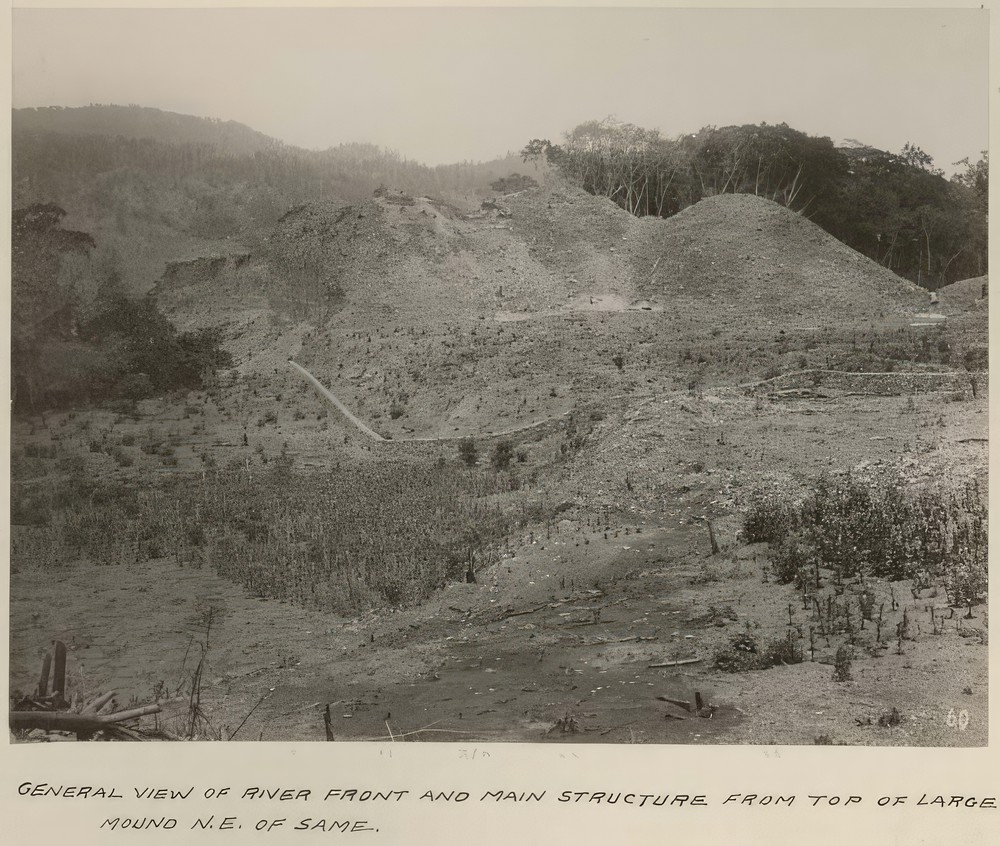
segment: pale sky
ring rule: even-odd
[[[490,159],[521,148],[532,137],[558,138],[581,122],[611,116],[674,136],[704,126],[783,121],[808,134],[855,139],[896,152],[908,141],[923,147],[948,174],[952,163],[988,147],[988,16],[980,10],[497,9],[339,9],[13,10],[13,106],[132,104],[237,121],[291,144],[318,149],[353,141],[372,142],[428,164]]]

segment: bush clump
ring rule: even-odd
[[[773,572],[779,583],[795,583],[801,588],[807,584],[807,571],[814,566],[830,569],[839,580],[862,576],[872,576],[892,581],[917,578],[942,580],[953,606],[972,605],[986,597],[988,514],[985,494],[975,480],[956,492],[932,486],[917,492],[908,492],[903,481],[894,475],[869,480],[850,472],[837,476],[823,476],[814,483],[814,491],[798,505],[785,504],[772,494],[753,499],[744,516],[744,533],[748,541],[771,543]]]
[[[748,632],[742,632],[732,637],[727,645],[716,651],[714,658],[714,665],[720,670],[733,673],[750,671],[761,668],[761,657],[756,639]]]
[[[806,573],[815,560],[813,548],[807,539],[800,533],[786,535],[775,547],[772,554],[772,568],[775,579],[779,584],[785,584],[794,583],[801,588],[806,584]]]
[[[765,542],[774,544],[781,543],[792,527],[792,510],[775,495],[761,495],[752,499],[743,519],[743,533],[749,543]]]
[[[833,679],[838,682],[844,682],[852,680],[853,677],[851,672],[852,664],[854,657],[854,651],[849,645],[841,645],[836,652],[834,668]]]
[[[470,467],[477,465],[479,454],[476,445],[472,438],[463,438],[459,443],[458,450],[459,456],[463,463]]]
[[[714,666],[725,672],[736,673],[767,669],[774,666],[801,663],[804,657],[803,651],[794,634],[790,631],[785,637],[774,639],[762,648],[754,636],[748,631],[733,636],[727,645],[717,650],[714,656]]]
[[[514,455],[513,445],[508,441],[500,441],[496,445],[491,455],[491,464],[495,471],[500,471],[507,470],[512,462]]]

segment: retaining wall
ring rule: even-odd
[[[786,374],[749,386],[748,391],[753,394],[771,393],[776,391],[799,388],[824,388],[846,392],[877,395],[900,395],[941,391],[955,391],[968,389],[973,374],[955,371],[945,372],[850,372],[826,370],[805,370]],[[985,379],[985,374],[980,374],[978,378]]]
[[[391,458],[435,458],[442,455],[447,458],[453,458],[461,441],[470,436],[482,456],[498,443],[502,441],[509,442],[515,449],[540,441],[549,436],[560,433],[567,428],[570,411],[561,416],[507,431],[441,438],[423,438],[387,439],[379,441],[365,439],[365,447],[374,454]]]

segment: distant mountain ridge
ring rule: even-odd
[[[192,116],[143,106],[93,105],[84,107],[60,107],[22,108],[12,110],[12,133],[51,132],[75,135],[103,135],[139,139],[153,139],[161,142],[179,144],[207,144],[231,154],[247,154],[284,147],[284,142],[266,135],[238,122]]]
[[[172,113],[149,107],[95,105],[77,108],[48,107],[12,109],[11,160],[13,208],[27,208],[34,204],[53,204],[68,213],[66,227],[90,233],[97,243],[96,263],[116,270],[129,291],[146,292],[171,262],[211,254],[227,255],[246,251],[241,239],[254,240],[260,232],[267,232],[288,209],[310,202],[358,203],[379,190],[401,190],[416,196],[470,195],[478,206],[480,196],[488,194],[490,184],[522,167],[521,158],[511,155],[484,163],[461,162],[432,168],[370,143],[352,142],[317,152],[289,145],[239,123]]]

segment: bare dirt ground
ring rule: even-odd
[[[767,578],[767,547],[740,544],[732,512],[747,478],[789,485],[795,475],[836,466],[857,466],[876,453],[918,478],[942,473],[973,474],[982,466],[987,401],[941,404],[935,395],[917,396],[910,412],[899,397],[861,397],[769,403],[758,413],[751,398],[717,392],[696,398],[681,392],[669,398],[652,398],[596,433],[597,447],[547,484],[575,503],[561,522],[514,539],[508,556],[478,575],[478,584],[454,584],[420,606],[351,620],[253,596],[207,570],[167,558],[121,565],[18,563],[12,575],[12,687],[30,689],[43,651],[57,637],[69,644],[71,673],[79,690],[118,690],[120,701],[148,699],[155,690],[178,693],[164,720],[180,721],[189,704],[185,682],[208,640],[202,703],[217,728],[240,739],[323,739],[322,709],[332,704],[334,735],[342,739],[464,740],[649,743],[837,743],[887,745],[978,745],[986,742],[986,608],[952,612],[941,634],[933,634],[928,609],[944,610],[944,599],[901,582],[890,586],[900,607],[887,614],[886,629],[892,630],[905,608],[916,623],[911,639],[855,660],[851,682],[833,681],[834,648],[821,640],[804,664],[733,675],[712,669],[713,653],[733,634],[747,629],[763,640],[810,624],[795,590]],[[715,711],[702,719],[657,697],[692,701],[696,690]],[[723,552],[711,556],[701,514],[715,517]],[[626,513],[615,507],[627,495],[625,474],[637,479]],[[877,725],[895,707],[903,720],[896,726]],[[861,419],[878,436],[850,437]],[[700,662],[662,669],[649,665],[692,658]],[[963,709],[970,717],[965,731],[952,727]],[[890,587],[882,584],[878,600],[890,605]]]
[[[26,447],[79,455],[86,475],[115,483],[236,465],[255,472],[285,449],[300,472],[328,472],[342,459],[380,460],[287,363],[298,360],[376,432],[394,438],[479,436],[573,413],[585,423],[572,451],[561,434],[524,442],[525,497],[560,506],[559,514],[510,538],[501,559],[477,570],[477,584],[452,584],[419,605],[349,618],[254,596],[188,558],[163,557],[103,565],[39,546],[30,526],[14,526],[11,585],[11,687],[33,689],[42,655],[55,638],[68,643],[73,686],[80,691],[118,690],[120,702],[164,698],[164,723],[178,729],[190,706],[190,673],[204,655],[201,705],[219,736],[248,740],[322,740],[327,703],[336,739],[509,740],[545,742],[983,745],[987,738],[987,608],[949,609],[943,593],[902,582],[872,584],[889,633],[908,615],[907,635],[876,650],[857,649],[849,680],[834,681],[832,663],[841,638],[809,637],[810,613],[793,587],[774,583],[766,548],[739,538],[740,514],[753,489],[800,493],[822,472],[897,470],[908,483],[986,481],[988,407],[985,384],[958,391],[874,396],[822,388],[795,395],[753,395],[744,385],[772,375],[827,366],[832,356],[861,355],[928,307],[926,295],[862,258],[786,209],[750,197],[712,199],[669,221],[636,221],[608,202],[552,186],[505,199],[503,212],[466,212],[423,198],[404,205],[380,199],[349,207],[307,207],[287,216],[262,251],[238,273],[159,293],[180,329],[223,324],[235,364],[202,392],[141,402],[133,416],[105,410],[66,412],[14,423],[15,479],[27,488],[52,471]],[[715,652],[743,631],[764,642],[791,634],[806,651],[803,663],[732,675],[713,668]],[[974,308],[948,316],[954,343],[985,339],[985,311]],[[336,310],[313,308],[316,280],[340,286]],[[707,706],[702,717],[668,700],[694,702],[696,692]],[[704,519],[712,519],[721,551],[713,555]],[[453,443],[440,456],[457,464]],[[916,370],[952,369],[921,361]]]
[[[165,707],[165,726],[181,724],[189,703],[183,682],[202,654],[209,608],[213,609],[201,702],[216,727],[243,740],[323,740],[323,708],[330,702],[337,739],[480,740],[551,742],[812,744],[819,738],[859,745],[981,745],[987,741],[987,679],[983,608],[969,621],[957,614],[940,636],[931,634],[929,624],[900,650],[856,661],[851,682],[833,681],[832,652],[821,643],[812,662],[733,676],[711,669],[712,650],[745,624],[770,626],[791,608],[794,623],[808,618],[789,591],[763,582],[761,549],[739,548],[708,572],[693,550],[705,544],[701,526],[653,527],[612,538],[568,524],[552,540],[527,545],[474,585],[454,585],[418,608],[351,621],[252,596],[205,570],[184,569],[166,558],[126,568],[77,565],[62,569],[56,581],[50,569],[22,569],[14,574],[12,686],[30,688],[49,639],[61,638],[69,645],[71,678],[79,691],[118,690],[120,700],[147,699],[157,687],[182,693]],[[701,719],[656,697],[693,701],[696,690],[716,711]],[[892,589],[915,615],[936,600],[915,599],[902,582]],[[948,714],[969,713],[967,730],[949,727]],[[903,720],[897,727],[877,725],[895,707]],[[665,669],[649,665],[691,658],[702,661]]]

